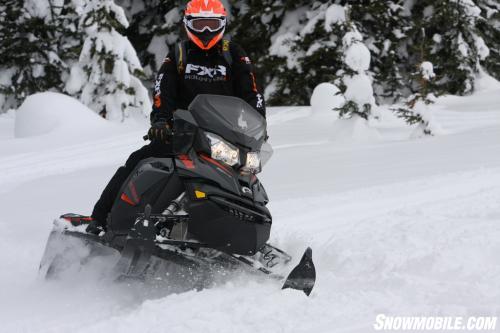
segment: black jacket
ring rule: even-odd
[[[251,61],[240,46],[232,42],[230,44],[230,50],[232,58],[232,65],[228,64],[222,52],[222,42],[207,51],[202,50],[191,42],[187,42],[186,55],[183,61],[183,71],[179,72],[177,62],[175,58],[175,52],[171,51],[165,59],[158,73],[153,94],[154,99],[151,123],[161,120],[170,122],[174,111],[178,109],[187,109],[192,100],[199,94],[214,94],[241,97],[265,117],[265,105],[264,98],[257,87],[255,75]]]

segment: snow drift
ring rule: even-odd
[[[86,129],[93,130],[101,128],[110,125],[106,121],[75,99],[59,93],[46,92],[28,96],[16,113],[14,134],[16,138],[30,137],[43,135],[56,132],[62,136],[85,132]]]

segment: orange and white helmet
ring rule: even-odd
[[[185,29],[190,40],[203,50],[208,50],[218,43],[222,38],[225,30],[227,19],[227,14],[225,8],[220,0],[191,0],[186,6],[184,18]]]

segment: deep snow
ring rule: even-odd
[[[311,245],[318,273],[317,284],[310,298],[291,290],[280,291],[278,283],[242,276],[212,289],[155,297],[135,287],[101,285],[86,271],[69,281],[47,283],[37,279],[37,268],[54,217],[68,211],[88,213],[107,180],[132,151],[141,146],[146,124],[111,125],[92,130],[82,120],[73,137],[58,131],[41,136],[14,139],[14,115],[0,115],[0,263],[0,331],[5,332],[296,332],[370,332],[377,314],[398,315],[500,315],[500,240],[500,84],[483,77],[479,92],[469,97],[443,97],[432,109],[446,135],[409,141],[411,130],[383,109],[381,122],[374,125],[380,133],[379,139],[367,142],[331,141],[334,115],[326,110],[312,115],[309,107],[282,107],[269,110],[269,130],[275,153],[261,177],[270,196],[274,222],[271,241],[297,257],[307,245]]]

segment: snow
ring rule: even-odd
[[[181,17],[178,8],[172,8],[164,17],[165,23],[165,27],[172,27],[178,23],[179,21],[180,23]]]
[[[68,80],[66,81],[65,88],[67,92],[71,94],[75,94],[79,92],[83,87],[84,86],[87,79],[85,73],[81,67],[78,63],[77,63],[72,66],[70,70],[70,74]]]
[[[24,2],[24,7],[29,14],[34,17],[37,17],[45,19],[47,21],[51,19],[51,12],[50,12],[52,4],[47,0],[28,0]],[[61,6],[61,4],[56,3],[61,1],[59,0],[53,5],[57,6]]]
[[[84,132],[88,130],[106,126],[106,122],[94,112],[76,100],[68,96],[58,93],[46,92],[33,95],[27,98],[16,112],[15,125],[15,138],[34,137],[47,134],[55,134],[61,137],[67,135],[71,135],[75,131]]]
[[[362,36],[354,25],[342,38],[343,48],[343,62],[355,73],[348,75],[344,75],[342,79],[346,88],[344,95],[346,101],[345,104],[355,102],[357,111],[365,113],[366,118],[373,119],[375,114],[370,112],[365,112],[365,106],[369,104],[372,110],[376,111],[375,99],[373,93],[372,80],[366,71],[370,68],[371,56],[367,46],[363,42]],[[358,128],[353,122],[353,128]],[[348,117],[352,115],[347,114]],[[355,130],[353,133],[359,131]]]
[[[142,72],[143,70],[135,50],[129,40],[114,29],[109,29],[104,23],[93,20],[93,24],[85,26],[86,36],[80,56],[79,70],[72,68],[71,77],[66,87],[70,93],[81,87],[80,100],[98,113],[105,112],[107,119],[120,122],[131,116],[136,118],[147,114],[151,108],[151,103],[147,90],[139,79],[135,77],[136,71]],[[92,15],[93,11],[103,11],[115,17],[125,28],[129,26],[122,8],[116,5],[112,0],[100,1],[93,0],[86,5],[81,24],[85,22],[85,17]],[[106,62],[102,60],[103,54],[107,57],[113,59],[112,67]],[[87,75],[82,76],[83,72]]]
[[[72,136],[80,133],[80,117],[76,119],[73,133],[54,131],[49,135],[13,139],[14,121],[11,113],[0,116],[0,251],[2,296],[0,300],[1,332],[219,332],[372,332],[376,314],[440,316],[498,315],[500,291],[499,230],[500,206],[500,104],[498,97],[499,83],[483,73],[478,81],[476,94],[464,97],[448,96],[439,98],[430,108],[447,134],[418,140],[407,140],[413,130],[387,113],[376,127],[381,136],[377,140],[336,144],[330,138],[338,120],[312,116],[310,107],[282,107],[269,109],[269,133],[275,154],[260,177],[269,193],[273,224],[271,241],[297,258],[307,245],[311,245],[318,275],[316,286],[310,298],[291,290],[281,291],[277,283],[245,275],[210,289],[169,295],[152,293],[133,285],[117,285],[95,280],[90,272],[82,272],[70,280],[44,282],[37,279],[38,264],[54,218],[68,211],[88,213],[110,176],[130,153],[141,146],[146,125],[129,123],[95,128],[76,139]],[[40,101],[33,109],[46,108]]]
[[[475,4],[473,0],[451,0],[451,2],[456,3],[464,9],[465,11],[466,16],[472,18],[477,18],[479,17],[481,13],[481,9]]]
[[[423,78],[428,81],[434,78],[435,76],[435,75],[432,62],[425,61],[420,64],[420,71]]]
[[[287,68],[292,69],[298,66],[297,58],[294,54],[291,49],[291,42],[297,38],[297,35],[292,33],[285,33],[278,36],[269,49],[269,54],[277,56],[286,58],[287,62]]]
[[[333,109],[341,106],[345,101],[342,95],[337,93],[341,92],[338,87],[330,83],[326,82],[320,84],[316,86],[311,97],[311,101],[310,102],[312,111],[314,114],[325,113],[331,113]]]
[[[345,22],[346,22],[346,15],[345,8],[342,6],[335,4],[331,4],[326,11],[325,16],[325,31],[330,32],[332,31],[332,25],[341,24]]]
[[[415,114],[420,115],[424,123],[419,124],[415,130],[410,134],[410,138],[417,139],[415,138],[420,138],[426,135],[426,130],[434,135],[443,135],[444,132],[441,126],[435,119],[434,110],[431,110],[430,106],[426,104],[422,100],[418,100],[415,104],[412,110]],[[431,95],[427,96],[432,102],[433,98],[429,98]]]
[[[353,70],[358,72],[361,71],[365,71],[369,69],[371,57],[370,52],[366,46],[362,42],[361,35],[357,32],[349,32],[344,36],[343,40],[346,50],[344,56],[344,60],[347,65]]]
[[[367,103],[370,104],[374,104],[375,100],[373,95],[373,91],[371,79],[366,75],[362,75],[358,74],[353,76],[346,76],[344,79],[347,88],[344,94],[346,100],[351,100],[356,102],[357,104],[362,105]]]
[[[315,27],[318,21],[325,18],[325,5],[323,4],[318,8],[314,10],[306,12],[306,16],[307,22],[300,32],[300,36],[303,37],[309,34],[313,33]]]
[[[334,122],[331,131],[331,135],[328,139],[335,144],[340,143],[344,144],[363,143],[371,143],[375,142],[380,139],[380,135],[377,129],[370,127],[367,120],[357,116],[347,119],[340,119]]]
[[[166,35],[154,35],[152,38],[150,43],[147,49],[148,52],[154,55],[156,68],[159,69],[163,63],[163,62],[165,58],[169,52],[169,50],[168,46],[166,42]]]
[[[479,57],[480,60],[485,60],[490,54],[490,50],[486,44],[483,38],[479,36],[475,35],[473,35],[475,43],[475,46],[477,50]]]
[[[463,57],[465,58],[468,57],[469,53],[469,47],[468,45],[463,38],[463,37],[462,33],[459,33],[457,39],[458,50],[462,56]]]

